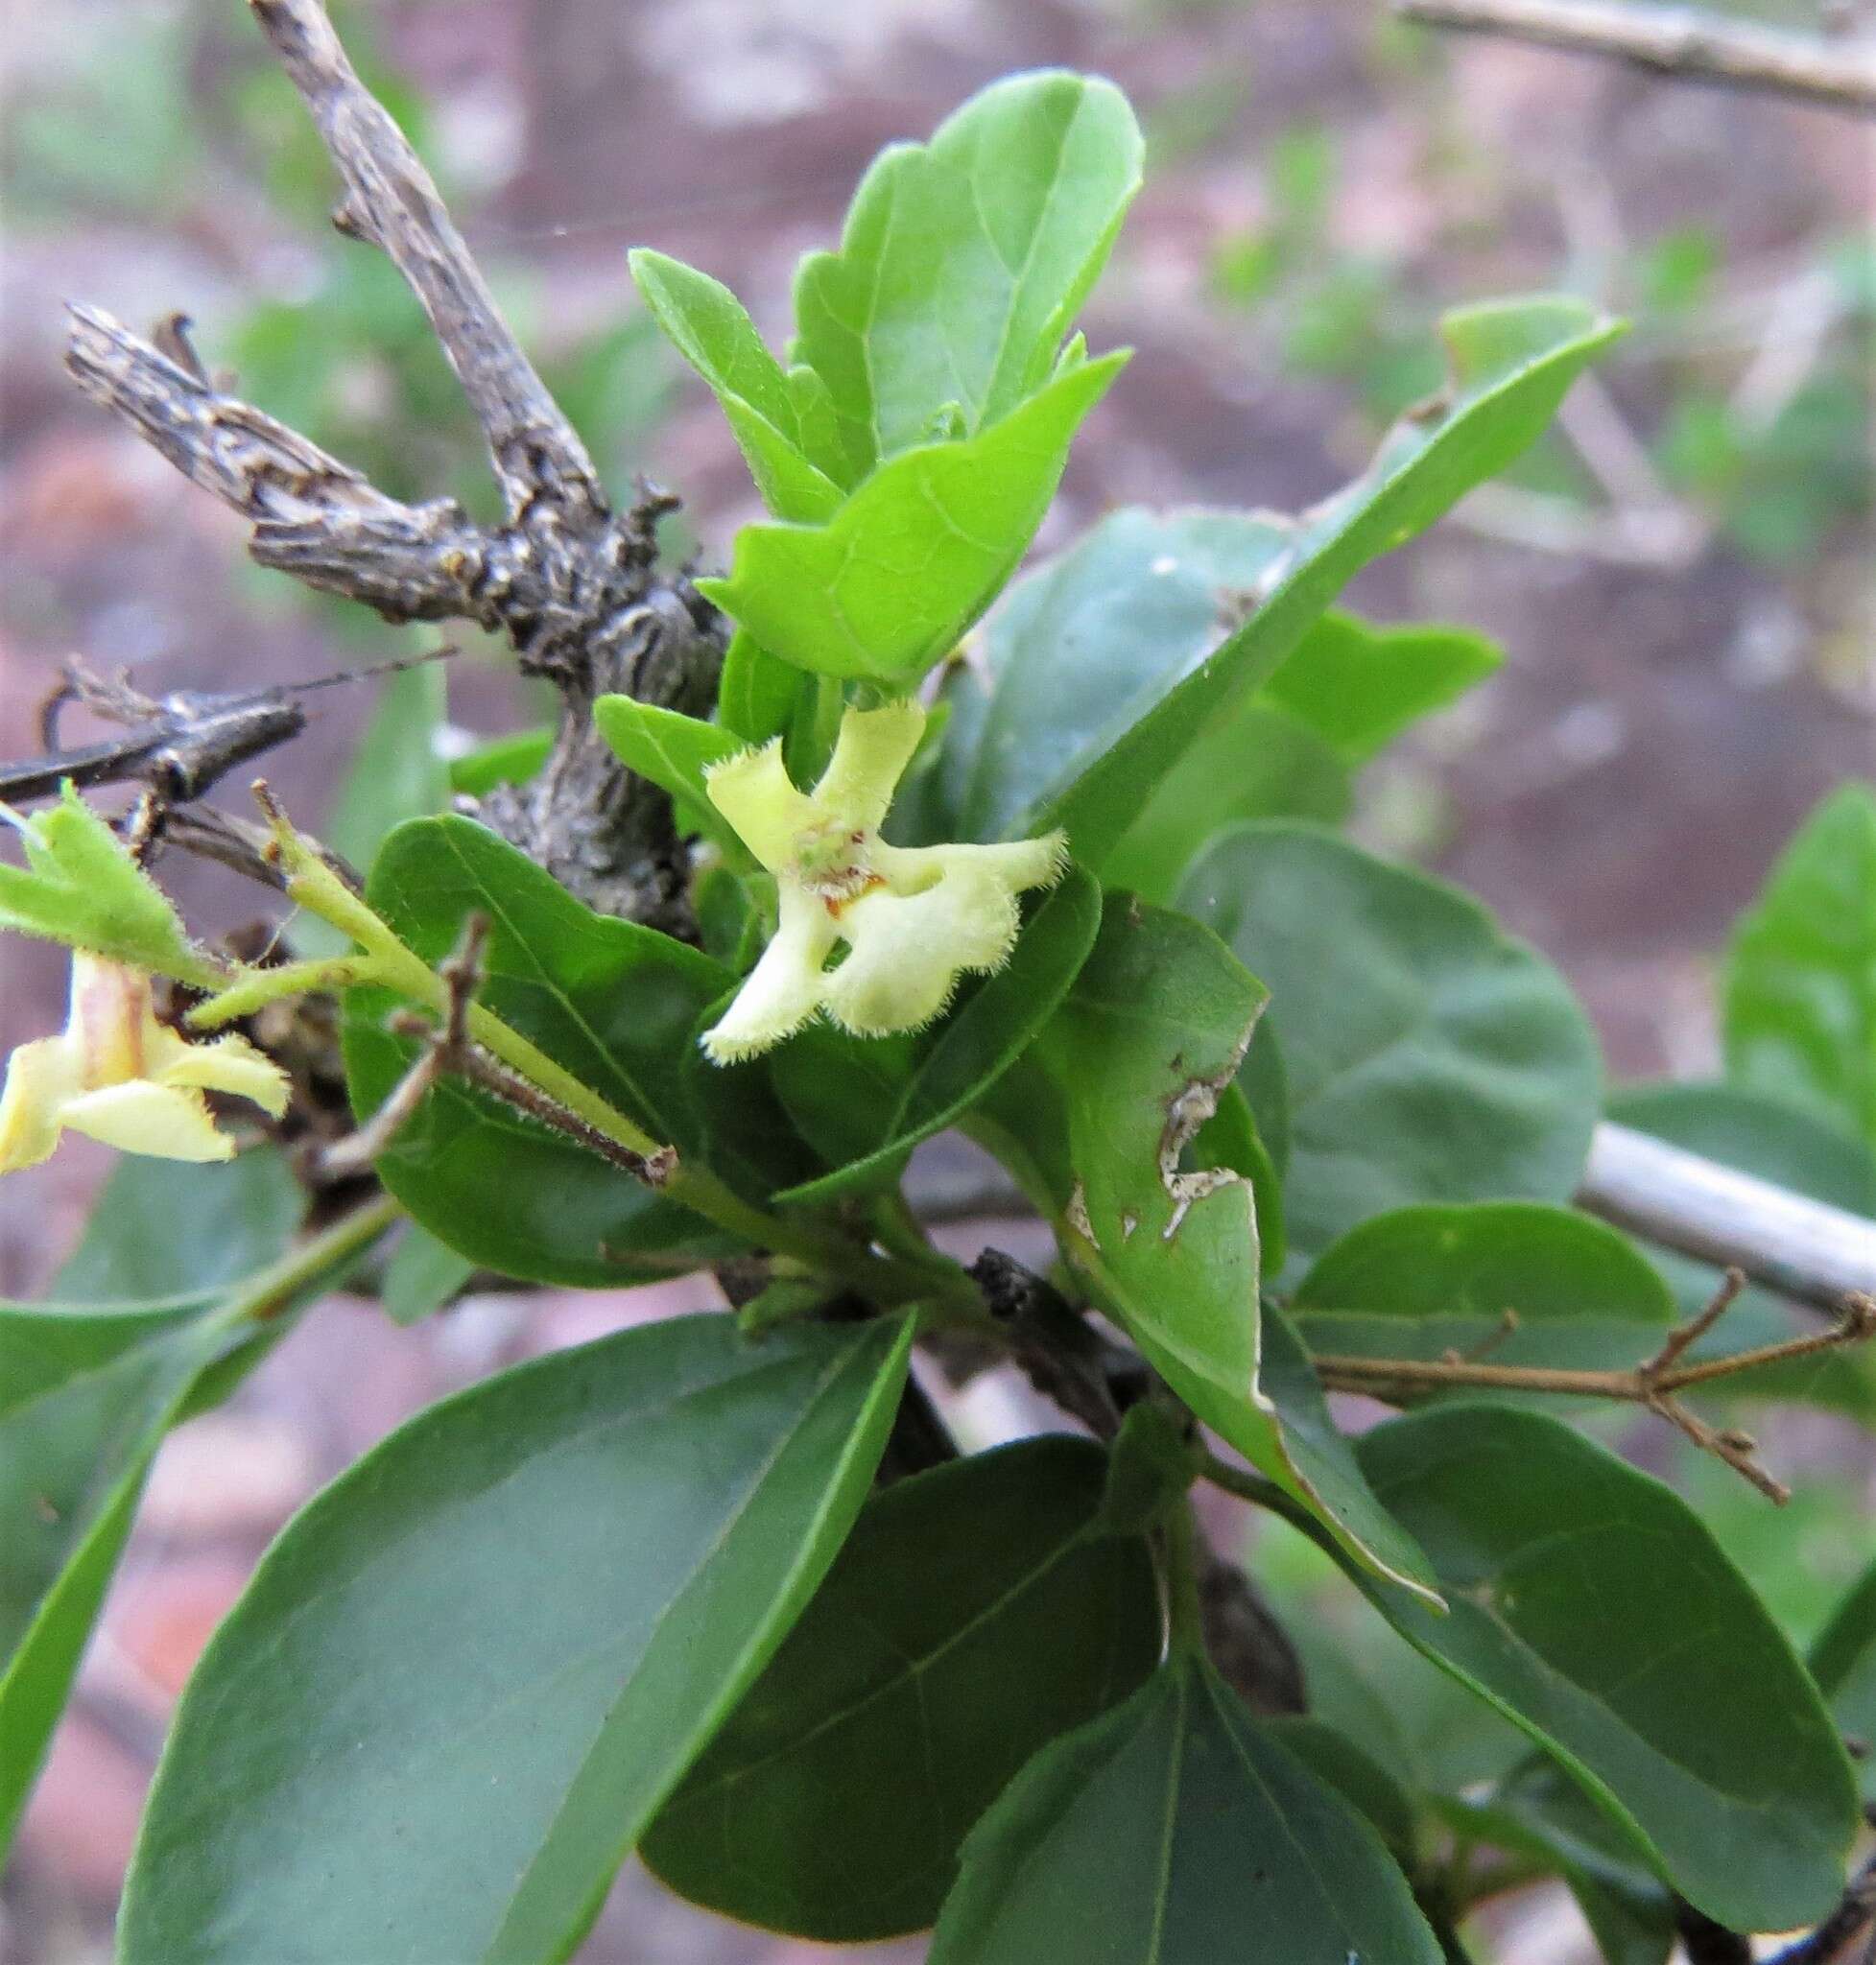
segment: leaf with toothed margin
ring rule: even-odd
[[[1058,1233],[1069,1261],[1195,1414],[1313,1513],[1357,1561],[1437,1601],[1426,1560],[1370,1492],[1329,1417],[1294,1342],[1259,1314],[1259,1238],[1250,1179],[1189,1149],[1237,1074],[1267,994],[1212,933],[1186,917],[1110,894],[1093,950],[1038,1048],[1063,1099],[1070,1188],[1053,1195]]]

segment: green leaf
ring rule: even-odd
[[[1162,1625],[1152,1560],[1144,1538],[1099,1533],[1106,1456],[1091,1443],[1057,1436],[969,1457],[894,1484],[867,1505],[815,1601],[655,1821],[642,1851],[651,1868],[678,1892],[728,1917],[828,1943],[862,1942],[929,1927],[953,1882],[964,1834],[1034,1752],[1131,1694],[1157,1663]]]
[[[1011,77],[980,92],[940,126],[927,146],[893,145],[873,163],[855,195],[838,251],[811,254],[802,264],[795,286],[798,333],[795,350],[826,383],[852,483],[874,464],[927,439],[936,414],[954,405],[971,435],[1009,415],[1045,385],[1070,323],[1101,270],[1140,180],[1143,142],[1126,98],[1107,82],[1057,70]]]
[[[668,337],[717,395],[769,509],[779,518],[809,523],[824,522],[842,502],[844,478],[833,457],[815,461],[813,429],[803,430],[796,391],[731,291],[705,274],[653,250],[641,249],[629,253],[629,268],[640,294]],[[833,464],[840,482],[826,473]]]
[[[682,823],[707,835],[742,866],[752,864],[745,845],[708,798],[704,776],[709,769],[747,747],[737,736],[720,726],[622,695],[606,695],[594,706],[594,722],[610,748],[632,770],[671,794]]]
[[[1722,1018],[1727,1076],[1738,1083],[1793,1101],[1876,1148],[1876,789],[1852,782],[1841,787],[1817,808],[1776,864],[1756,904],[1739,922],[1729,950],[1723,986]]]
[[[1283,1965],[1437,1965],[1441,1953],[1374,1830],[1254,1718],[1206,1663],[1176,1656],[1118,1711],[1048,1748],[1030,1764],[966,1840],[962,1875],[939,1920],[931,1965],[1034,1965],[1042,1959],[1101,1959],[1104,1965],[1212,1965],[1254,1953]]]
[[[251,1274],[279,1254],[306,1213],[306,1196],[282,1152],[258,1147],[226,1163],[201,1165],[128,1155],[118,1159],[93,1204],[82,1240],[55,1276],[47,1294],[57,1304],[110,1304],[208,1295]]]
[[[1567,1200],[1579,1181],[1601,1098],[1595,1037],[1565,983],[1533,951],[1505,935],[1479,903],[1451,888],[1306,827],[1270,823],[1238,827],[1221,837],[1187,874],[1180,905],[1218,930],[1268,986],[1287,1074],[1291,1133],[1285,1213],[1293,1251],[1312,1256],[1369,1215],[1417,1202],[1500,1199]]]
[[[1484,1804],[1437,1796],[1435,1807],[1456,1835],[1554,1866],[1575,1897],[1605,1965],[1666,1965],[1676,1942],[1675,1907],[1670,1892],[1637,1857],[1629,1841],[1585,1794],[1547,1760],[1536,1756],[1518,1766]]]
[[[1811,1670],[1841,1732],[1869,1747],[1857,1764],[1864,1803],[1876,1805],[1876,1563],[1872,1563],[1843,1598],[1814,1644],[1810,1656]]]
[[[368,1959],[372,1965],[533,1965],[565,1956],[629,1846],[774,1650],[820,1580],[862,1503],[904,1381],[909,1324],[787,1330],[751,1343],[715,1314],[642,1327],[502,1373],[417,1415],[327,1488],[281,1535],[208,1648],[183,1698],[148,1809],[119,1926],[124,1965],[251,1965],[256,1958]]]
[[[555,733],[551,727],[539,727],[490,740],[449,763],[447,769],[450,792],[481,799],[500,785],[523,783],[534,776],[544,765],[553,747]]]
[[[982,639],[988,693],[968,667],[953,673],[954,735],[944,763],[948,831],[966,840],[1028,837],[1028,819],[1061,795],[1218,644],[1244,600],[1280,560],[1289,541],[1287,522],[1269,515],[1197,509],[1160,515],[1128,508],[1107,516],[1066,552],[1015,583],[986,623]],[[1143,785],[1104,840],[1109,845],[1134,822],[1153,789]]]
[[[1674,1887],[1718,1922],[1745,1930],[1781,1929],[1818,1919],[1837,1899],[1857,1813],[1850,1769],[1819,1695],[1781,1632],[1694,1513],[1669,1489],[1547,1415],[1500,1406],[1453,1404],[1432,1408],[1372,1430],[1356,1446],[1373,1490],[1424,1547],[1446,1592],[1450,1614],[1437,1617],[1405,1592],[1350,1570],[1401,1635],[1526,1730],[1649,1855]]]
[[[764,651],[748,633],[739,629],[731,636],[719,683],[718,717],[719,724],[750,744],[762,744],[787,733],[809,683],[802,671]]]
[[[870,474],[823,527],[751,524],[738,533],[729,576],[697,581],[700,592],[733,617],[763,649],[805,671],[909,685],[951,650],[1007,580],[1047,511],[1076,430],[1127,359],[1118,352],[1061,375],[1000,420],[969,438],[902,450]]]
[[[1352,775],[1343,761],[1307,723],[1286,710],[1254,697],[1199,740],[1156,788],[1105,864],[1104,879],[1159,904],[1170,903],[1188,865],[1206,841],[1226,825],[1250,818],[1292,817],[1336,825],[1347,816],[1352,803]]]
[[[477,1267],[475,1264],[413,1221],[400,1239],[387,1263],[380,1288],[380,1299],[387,1314],[397,1324],[407,1326],[417,1322],[453,1301]]]
[[[1041,1046],[1064,1102],[1071,1189],[1055,1196],[1058,1235],[1068,1260],[1120,1319],[1151,1362],[1198,1416],[1323,1521],[1356,1558],[1415,1587],[1427,1588],[1425,1562],[1372,1498],[1318,1403],[1311,1409],[1306,1365],[1303,1403],[1290,1413],[1260,1377],[1260,1359],[1273,1320],[1259,1315],[1259,1251],[1251,1184],[1235,1171],[1185,1164],[1185,1150],[1233,1078],[1265,999],[1262,987],[1207,931],[1186,917],[1110,895],[1095,946]]]
[[[1005,968],[973,986],[953,1011],[927,1031],[895,1047],[845,1036],[824,1025],[811,1029],[776,1054],[773,1068],[778,1094],[816,1143],[837,1149],[842,1163],[834,1171],[786,1192],[778,1199],[810,1203],[896,1178],[914,1146],[959,1121],[1015,1061],[1057,1009],[1093,945],[1103,911],[1099,885],[1073,866],[1060,884],[1034,908]]]
[[[0,807],[0,817],[10,818],[18,832],[28,863],[25,868],[0,862],[0,928],[50,939],[121,962],[213,989],[224,980],[217,966],[192,943],[170,901],[141,870],[108,825],[88,807],[67,782],[58,802],[25,818]]]
[[[127,1161],[154,1181],[111,1180],[83,1244],[58,1281],[75,1292],[146,1285],[169,1300],[92,1310],[74,1298],[36,1309],[0,1304],[0,1852],[4,1851],[66,1698],[132,1522],[152,1459],[170,1427],[221,1400],[292,1326],[297,1312],[337,1283],[357,1253],[303,1277],[259,1327],[231,1325],[227,1314],[281,1253],[300,1212],[299,1191],[274,1154],[258,1153],[214,1168]]]
[[[1263,693],[1312,728],[1352,767],[1367,760],[1417,720],[1448,704],[1495,671],[1504,655],[1488,639],[1459,627],[1429,626],[1378,629],[1344,614],[1325,614],[1270,677]]]
[[[1275,1716],[1263,1720],[1270,1735],[1322,1783],[1338,1791],[1377,1831],[1389,1852],[1404,1869],[1413,1866],[1416,1856],[1416,1820],[1413,1803],[1394,1776],[1346,1735],[1313,1716]]]
[[[1607,1103],[1610,1118],[1699,1155],[1757,1175],[1791,1191],[1876,1219],[1876,1154],[1839,1128],[1782,1100],[1723,1083],[1646,1085],[1617,1092]],[[1876,1351],[1862,1345],[1748,1372],[1713,1388],[1715,1395],[1800,1399],[1876,1421]],[[1749,1285],[1708,1336],[1695,1343],[1688,1355],[1696,1362],[1816,1331],[1816,1314],[1769,1291]],[[1652,1262],[1669,1278],[1683,1316],[1692,1316],[1710,1301],[1722,1279],[1719,1268],[1663,1248],[1652,1252]]]
[[[1017,826],[1066,825],[1079,857],[1097,870],[1145,797],[1200,735],[1272,674],[1357,570],[1428,527],[1467,491],[1501,470],[1536,438],[1578,372],[1622,331],[1584,303],[1561,297],[1485,304],[1447,316],[1442,325],[1453,380],[1439,397],[1408,414],[1386,438],[1366,473],[1294,523],[1280,557],[1259,587],[1260,603],[1242,627],[1156,701],[1137,707],[1106,746]]]
[[[1622,1234],[1607,1225],[1567,1210],[1526,1203],[1489,1202],[1456,1206],[1421,1205],[1371,1218],[1332,1243],[1309,1269],[1291,1299],[1290,1309],[1312,1353],[1436,1361],[1454,1351],[1465,1356],[1489,1343],[1492,1361],[1511,1365],[1595,1369],[1627,1368],[1653,1352],[1674,1315],[1674,1300],[1660,1275]],[[1508,1310],[1518,1320],[1508,1336],[1504,1319]]]
[[[480,1001],[653,1134],[687,1150],[702,1127],[684,1065],[702,1014],[734,984],[731,973],[700,952],[639,925],[592,912],[521,853],[474,821],[452,816],[406,822],[385,841],[368,885],[367,899],[419,956],[433,964],[451,952],[471,911],[490,919]],[[606,1289],[732,1250],[722,1232],[561,1136],[459,1080],[445,1079],[429,1094],[376,1165],[387,1188],[438,1238],[479,1266],[530,1280]],[[355,990],[347,997],[344,1049],[353,1106],[362,1117],[373,1111],[409,1065],[413,1042],[387,1035],[382,1022],[396,1001],[385,991]]]
[[[200,1300],[164,1309],[100,1314],[0,1308],[0,1534],[8,1552],[0,1571],[0,1849],[5,1847],[64,1701],[131,1521],[151,1460],[197,1376],[228,1340],[203,1324]]]

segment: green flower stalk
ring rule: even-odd
[[[788,777],[779,740],[726,760],[706,773],[707,794],[765,869],[776,878],[779,900],[778,930],[724,1016],[701,1038],[705,1051],[719,1064],[751,1056],[776,1045],[820,1011],[856,1035],[872,1036],[919,1028],[943,1011],[962,974],[993,972],[1007,960],[1019,932],[1018,893],[1055,883],[1068,864],[1063,834],[1006,844],[895,847],[879,837],[892,795],[924,730],[925,711],[916,701],[845,711],[831,760],[812,793],[802,793]],[[828,960],[843,945],[845,957],[830,969]]]

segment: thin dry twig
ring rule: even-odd
[[[325,1182],[366,1172],[387,1149],[444,1076],[457,1076],[562,1134],[651,1187],[660,1187],[677,1162],[669,1148],[645,1157],[608,1138],[549,1095],[484,1052],[468,1035],[468,1013],[483,978],[483,958],[489,930],[487,916],[474,912],[465,918],[458,947],[437,969],[445,989],[445,1009],[439,1022],[409,1009],[393,1012],[385,1023],[391,1034],[421,1041],[418,1054],[366,1125],[316,1155],[313,1165],[317,1176]]]
[[[1395,0],[1399,15],[1427,25],[1500,36],[1563,49],[1618,58],[1648,70],[1684,79],[1780,93],[1850,113],[1876,115],[1876,55],[1869,46],[1723,18],[1694,8],[1615,4],[1615,0]]]
[[[1548,1393],[1626,1401],[1642,1405],[1730,1466],[1781,1505],[1791,1495],[1756,1459],[1756,1440],[1740,1430],[1710,1428],[1675,1395],[1770,1364],[1787,1362],[1876,1337],[1876,1299],[1860,1294],[1845,1297],[1833,1326],[1802,1337],[1695,1363],[1683,1362],[1687,1349],[1714,1327],[1736,1298],[1746,1278],[1736,1268],[1729,1271],[1712,1300],[1696,1316],[1674,1329],[1655,1355],[1629,1370],[1599,1370],[1510,1365],[1450,1354],[1437,1361],[1317,1354],[1312,1362],[1328,1388],[1393,1398],[1458,1388]]]

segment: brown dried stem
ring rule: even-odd
[[[1404,18],[1441,28],[1490,34],[1571,51],[1608,56],[1674,78],[1778,93],[1854,114],[1876,115],[1876,56],[1867,44],[1848,43],[1722,17],[1693,8],[1619,4],[1619,0],[1396,0],[1396,12]]]
[[[1679,1392],[1876,1337],[1876,1299],[1857,1293],[1844,1298],[1833,1327],[1795,1338],[1696,1363],[1681,1362],[1687,1349],[1718,1322],[1745,1284],[1744,1274],[1733,1268],[1704,1310],[1673,1331],[1655,1355],[1629,1370],[1593,1370],[1512,1365],[1455,1357],[1427,1361],[1318,1354],[1312,1361],[1326,1387],[1396,1400],[1437,1390],[1469,1389],[1549,1393],[1636,1402],[1675,1427],[1698,1446],[1725,1461],[1778,1503],[1790,1494],[1754,1457],[1756,1442],[1745,1432],[1710,1428],[1677,1399]]]

